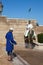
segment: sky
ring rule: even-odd
[[[37,21],[39,25],[43,25],[43,0],[0,0],[1,1],[2,1],[4,8],[3,6],[3,11],[2,15],[7,17],[8,18],[17,18],[24,19],[37,20]],[[31,11],[29,13],[29,9],[31,8]]]

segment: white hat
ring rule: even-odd
[[[13,28],[8,29],[11,30],[13,30]]]

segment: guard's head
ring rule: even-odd
[[[13,32],[13,28],[10,28],[9,31]]]
[[[29,20],[28,22],[30,25],[31,21],[31,20]]]

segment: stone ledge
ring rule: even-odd
[[[25,65],[30,65],[30,64],[18,55],[17,54],[18,59]]]

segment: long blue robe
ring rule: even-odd
[[[7,32],[5,37],[6,39],[6,51],[10,52],[11,51],[14,49],[14,45],[12,44],[16,44],[16,41],[14,41],[12,32]]]

